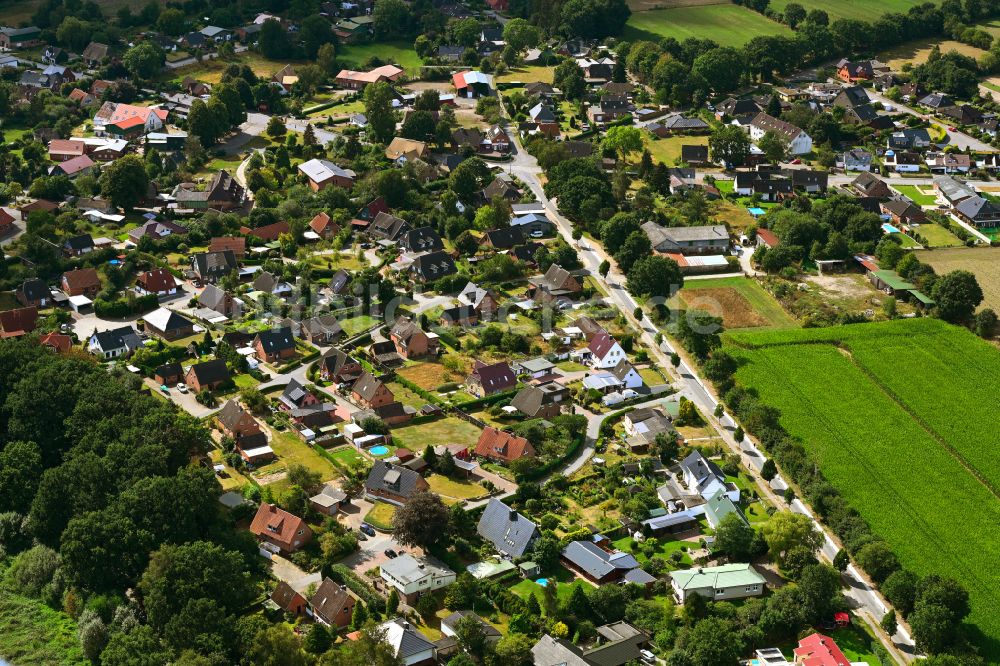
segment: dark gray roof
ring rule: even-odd
[[[194,255],[193,262],[195,269],[199,275],[204,277],[208,276],[221,277],[236,269],[237,267],[237,261],[234,253],[230,250],[226,250],[219,252],[207,252]]]
[[[194,372],[196,377],[201,384],[211,383],[225,380],[229,378],[230,374],[224,360],[219,359],[215,359],[194,365],[189,369]]]
[[[425,281],[434,281],[457,272],[457,268],[451,256],[443,251],[436,251],[417,257],[413,266],[415,272]]]
[[[530,547],[533,541],[540,533],[534,523],[496,498],[492,498],[485,508],[477,526],[478,534],[493,544],[497,550],[516,558],[523,556]]]
[[[280,398],[282,402],[291,407],[298,407],[306,397],[310,395],[303,385],[293,378],[292,378],[286,386]]]
[[[103,351],[125,348],[135,348],[139,346],[140,342],[137,331],[131,325],[97,333],[95,337],[99,348]]]
[[[21,288],[21,291],[27,301],[33,301],[51,298],[51,293],[49,288],[44,281],[36,278],[31,278],[24,281]]]
[[[705,458],[699,451],[695,450],[680,462],[680,467],[684,470],[689,470],[700,486],[704,481],[713,477],[723,482],[725,481],[725,475],[719,467],[713,462]]]
[[[639,563],[632,555],[618,551],[614,553],[609,553],[590,541],[573,541],[561,552],[564,558],[595,579],[601,579],[616,570],[627,571],[639,567]]]
[[[387,633],[387,638],[395,649],[397,658],[404,660],[411,656],[416,655],[429,649],[435,649],[435,644],[427,639],[402,618],[390,621],[402,630],[398,633],[390,629]]]
[[[295,349],[294,337],[290,327],[285,326],[276,330],[267,330],[259,332],[257,338],[259,340],[264,351],[269,354],[276,353],[289,349]]]
[[[402,235],[401,245],[410,252],[425,252],[438,251],[443,249],[443,244],[440,235],[432,227],[427,226],[407,231]]]
[[[63,246],[70,250],[79,251],[94,247],[94,240],[90,234],[82,234],[66,239]]]
[[[390,464],[380,460],[375,462],[365,483],[366,488],[370,490],[383,489],[388,490],[396,495],[408,498],[417,491],[418,480],[422,478],[418,473],[404,467]]]

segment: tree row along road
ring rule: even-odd
[[[527,153],[515,128],[507,128],[516,149],[508,170],[529,187],[555,224],[559,232],[570,245],[579,247],[580,260],[592,278],[605,288],[611,302],[638,332],[655,359],[679,388],[679,394],[693,401],[702,414],[712,423],[729,448],[738,454],[751,474],[759,493],[777,507],[788,506],[758,474],[766,458],[749,438],[738,444],[733,435],[737,425],[730,415],[724,414],[719,420],[713,416],[718,401],[681,352],[682,362],[674,369],[668,356],[676,351],[667,340],[657,346],[654,337],[659,331],[645,318],[641,322],[632,315],[638,304],[625,289],[626,278],[618,269],[615,261],[598,245],[578,246],[572,237],[573,224],[560,213],[555,203],[546,197],[539,178],[542,171],[534,157]],[[855,610],[870,626],[885,648],[898,659],[908,663],[916,657],[916,649],[913,641],[901,622],[896,634],[890,640],[877,624],[888,610],[888,605],[861,572],[852,565],[841,575],[847,588],[846,594],[856,605]],[[789,510],[807,515],[813,520],[815,528],[823,533],[824,543],[820,550],[821,557],[830,562],[840,549],[839,540],[819,522],[802,502],[795,500]],[[573,464],[578,468],[593,454],[593,446],[589,446]],[[610,263],[612,269],[602,277],[598,269],[604,259]],[[787,480],[779,476],[781,482],[788,486]]]

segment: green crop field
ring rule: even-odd
[[[1000,519],[1000,451],[993,445],[995,426],[991,400],[1000,387],[1000,352],[965,330],[928,318],[841,327],[728,334],[727,346],[743,363],[736,376],[740,384],[757,389],[763,401],[781,411],[781,424],[814,455],[826,477],[893,548],[907,568],[922,574],[935,572],[959,578],[969,591],[973,609],[970,619],[987,637],[980,646],[989,662],[1000,658],[992,646],[1000,635],[1000,572],[991,564],[997,544],[994,527]]]
[[[819,9],[826,11],[831,21],[839,19],[853,19],[873,22],[886,13],[905,13],[912,7],[922,4],[925,0],[881,0],[874,2],[867,0],[838,0],[834,3],[827,0],[774,0],[769,6],[777,11],[783,11],[786,5],[793,1],[797,2],[807,10]]]
[[[741,46],[754,37],[765,35],[792,35],[790,29],[755,12],[735,4],[719,4],[661,9],[632,13],[622,37],[628,40],[648,40],[657,41],[664,37],[674,37],[681,41],[689,37],[714,40],[722,46]]]

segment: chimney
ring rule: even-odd
[[[514,509],[510,509],[509,512],[509,520],[512,521],[516,521],[517,519],[518,512]]]

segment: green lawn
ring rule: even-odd
[[[679,551],[683,553],[681,563],[689,566],[694,563],[687,551],[698,548],[698,542],[683,541],[653,538],[658,544],[654,555],[669,561],[671,553]],[[642,550],[632,550],[633,539],[628,535],[613,542],[613,546],[620,551],[632,554],[641,563],[645,563],[649,559]]]
[[[440,495],[445,498],[451,498],[455,500],[465,500],[480,497],[486,494],[486,490],[480,485],[471,481],[462,479],[452,479],[439,474],[432,474],[426,477],[432,491]]]
[[[260,383],[259,380],[248,374],[238,374],[233,377],[234,384],[240,389],[257,387]]]
[[[367,315],[360,315],[360,316],[344,320],[340,322],[346,336],[351,337],[360,333],[374,326],[380,322],[377,318]]]
[[[557,585],[556,594],[560,602],[564,602],[569,599],[575,587],[582,586],[585,591],[591,591],[593,587],[581,580],[574,578],[571,573],[564,569],[560,569],[560,573],[555,576],[548,576],[549,583]],[[541,605],[544,615],[544,587],[531,580],[525,579],[512,586],[509,590],[523,599],[527,599],[528,595],[534,594]]]
[[[723,4],[681,7],[636,12],[632,14],[622,35],[623,39],[634,41],[643,40],[658,41],[665,37],[673,37],[682,42],[689,37],[714,40],[722,46],[741,46],[754,37],[769,35],[792,35],[789,28],[741,6],[727,3]]]
[[[547,66],[526,66],[512,69],[500,76],[496,79],[498,83],[513,82],[519,82],[524,84],[537,82],[552,83],[555,68]]]
[[[372,58],[378,58],[383,61],[396,64],[403,68],[410,77],[418,75],[423,62],[413,48],[412,43],[400,41],[398,42],[383,42],[368,44],[348,45],[338,46],[337,58],[340,65],[346,68],[358,69]]]
[[[647,367],[639,370],[640,376],[646,384],[648,386],[652,386],[665,383],[666,381],[662,375],[655,369],[651,367]]]
[[[898,239],[902,248],[911,248],[916,247],[919,245],[914,239],[907,235],[903,233],[895,233],[891,235]]]
[[[873,22],[886,13],[905,13],[912,7],[922,4],[925,0],[881,0],[874,2],[867,0],[837,0],[833,3],[829,0],[773,0],[770,4],[770,8],[780,12],[791,2],[796,2],[809,11],[815,9],[821,9],[827,13],[831,22],[838,19],[849,19]]]
[[[922,236],[930,247],[957,247],[965,245],[954,233],[940,225],[933,223],[921,224],[914,232]]]
[[[925,194],[921,189],[914,185],[894,185],[891,187],[910,199],[916,204],[922,206],[933,206],[937,204],[937,200],[935,194]]]
[[[392,428],[392,435],[395,445],[421,453],[428,444],[434,446],[460,443],[474,447],[478,440],[481,430],[477,426],[453,416],[449,416],[429,422]],[[392,383],[391,388],[395,393],[398,385]]]
[[[392,529],[392,521],[397,506],[376,500],[373,507],[365,517],[365,521],[377,528],[388,531]]]
[[[333,464],[318,453],[294,433],[287,431],[278,431],[272,430],[273,437],[269,443],[279,460],[259,469],[258,474],[274,473],[286,468],[293,463],[302,465],[311,470],[320,473],[322,481],[339,478],[340,474]]]
[[[680,158],[683,145],[708,145],[708,136],[677,136],[661,139],[644,132],[645,146],[649,151],[655,163],[662,163],[672,167]]]
[[[766,326],[777,328],[797,327],[798,323],[782,307],[758,282],[750,278],[740,277],[730,277],[686,281],[683,289],[732,289],[739,293],[750,305],[755,313],[763,318],[766,322]]]
[[[73,666],[91,664],[89,660],[84,657],[76,633],[76,623],[67,615],[51,608],[37,600],[22,596],[11,590],[3,589],[0,593],[0,655],[20,666],[39,666],[53,664]]]
[[[584,371],[588,370],[588,367],[574,361],[566,360],[555,364],[557,368],[567,373]]]
[[[355,468],[363,466],[366,462],[364,455],[353,446],[343,446],[329,452],[330,456],[339,464],[346,468]]]

